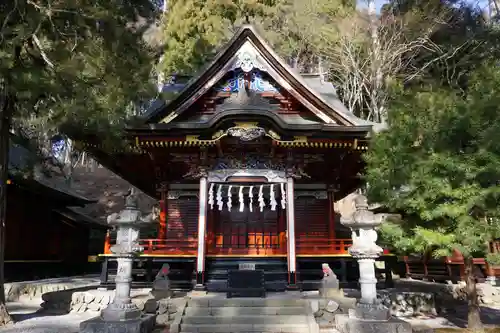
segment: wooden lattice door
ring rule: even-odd
[[[256,207],[250,212],[249,208],[241,212],[238,208],[234,208],[230,211],[226,210],[220,211],[215,211],[213,215],[216,242],[215,242],[216,248],[232,249],[271,248],[279,248],[278,211],[272,211],[267,208],[262,212]]]

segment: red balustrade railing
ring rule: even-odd
[[[196,255],[197,251],[197,239],[187,238],[189,239],[142,239],[138,242],[144,249],[144,254],[154,254],[177,255]]]
[[[298,237],[296,240],[296,253],[299,255],[348,255],[348,249],[352,244],[352,239],[332,239],[315,237],[311,238]],[[141,239],[138,244],[144,249],[143,253],[147,255],[180,255],[193,256],[197,254],[197,238],[178,239]],[[207,249],[207,254],[253,254],[257,255],[280,254],[286,254],[286,246],[280,247],[276,249],[272,248],[267,249],[265,248],[255,250],[253,247],[248,248],[222,249],[209,245]],[[111,254],[109,245],[115,242],[107,236],[104,251],[105,254]],[[244,252],[248,249],[248,253]]]
[[[305,237],[301,237],[296,240],[296,251],[298,255],[329,255],[327,254],[337,255],[341,254],[344,255],[348,255],[348,249],[352,244],[352,239],[332,239],[316,237],[312,238]]]

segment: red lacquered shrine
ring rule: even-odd
[[[324,82],[321,75],[299,75],[283,62],[250,26],[244,26],[227,44],[204,70],[185,84],[174,82],[166,87],[176,96],[169,102],[156,105],[144,115],[143,123],[127,129],[126,134],[135,147],[134,152],[105,154],[96,145],[86,144],[99,161],[142,190],[160,200],[161,212],[160,222],[153,231],[143,231],[141,244],[145,249],[138,261],[135,272],[150,281],[161,262],[168,262],[171,267],[171,279],[180,286],[190,287],[192,279],[209,290],[223,290],[227,282],[227,271],[243,264],[254,265],[265,271],[266,287],[271,290],[281,290],[298,285],[304,289],[314,289],[322,276],[321,263],[328,262],[342,281],[357,279],[357,269],[347,250],[351,243],[350,232],[342,226],[334,209],[334,202],[356,189],[363,166],[361,155],[366,148],[372,124],[354,116],[340,102],[331,83]],[[104,250],[103,281],[112,269],[112,257],[107,243]],[[112,243],[112,233],[107,239]]]

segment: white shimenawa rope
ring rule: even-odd
[[[208,203],[210,205],[211,209],[213,209],[214,203],[214,192],[213,194],[214,183],[211,183],[210,186],[209,190]]]
[[[274,186],[276,185],[272,184],[270,190],[270,200],[271,210],[274,211],[276,210],[277,202],[275,197]]]
[[[232,200],[231,195],[232,187],[234,186],[230,185],[228,189],[227,195],[228,197],[227,205],[228,209],[228,211],[231,211],[232,207]]]
[[[286,209],[286,196],[284,183],[282,183],[280,184],[281,194],[281,203],[282,209]]]
[[[253,190],[254,186],[250,186],[249,192],[248,197],[249,195],[249,209],[251,213],[253,210]]]
[[[222,194],[222,185],[218,185],[217,189],[216,198],[219,212],[220,210],[221,212],[223,207]]]

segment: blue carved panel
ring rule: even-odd
[[[216,91],[229,92],[239,92],[240,90],[244,90],[245,79],[244,78],[244,73],[241,71],[234,71],[232,77],[226,80],[219,83],[215,88]],[[276,85],[267,80],[263,78],[260,71],[255,71],[251,73],[250,91],[259,92],[261,93],[266,92],[277,92],[279,91]]]

